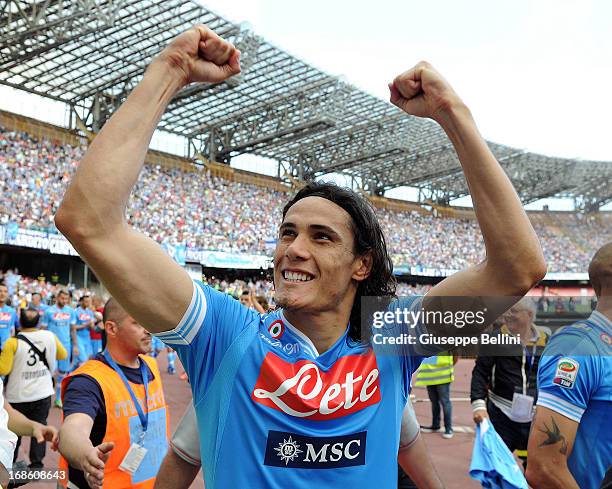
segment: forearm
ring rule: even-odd
[[[477,219],[483,236],[487,254],[487,264],[493,266],[496,270],[510,272],[528,270],[544,271],[545,265],[539,242],[533,228],[509,179],[480,134],[469,110],[465,105],[458,103],[446,111],[437,119],[451,141],[459,157],[472,199]]]
[[[59,451],[64,458],[68,461],[69,465],[77,469],[82,470],[82,455],[89,452],[94,447],[89,437],[89,433],[85,434],[81,431],[72,427],[64,427],[60,430],[59,439]]]
[[[78,345],[78,342],[76,330],[76,326],[72,326],[70,331],[71,335],[72,345],[73,347]]]
[[[124,213],[131,190],[143,165],[151,138],[156,127],[169,102],[182,85],[182,80],[160,60],[154,60],[147,70],[142,80],[93,141],[82,161],[67,191],[57,217],[59,223],[68,226],[76,221],[80,229],[85,223],[91,232],[106,233],[111,228],[124,222]],[[110,189],[106,192],[91,192],[92,187]]]
[[[481,358],[477,360],[473,369],[470,388],[470,399],[472,403],[477,400],[482,400],[486,399],[489,385],[491,377],[492,365],[489,361],[489,357],[485,360]]]
[[[539,489],[580,489],[578,485],[566,466],[561,464],[550,467],[542,467],[535,464],[535,467],[530,467],[531,461],[529,459],[526,476],[528,483],[533,487]]]
[[[29,419],[24,415],[18,411],[13,408],[5,400],[5,408],[9,416],[8,421],[7,428],[18,436],[31,436],[36,422]]]
[[[398,456],[398,462],[404,471],[413,481],[419,489],[443,489],[444,485],[438,475],[433,464],[430,456],[422,437],[419,437],[412,445],[399,451]]]

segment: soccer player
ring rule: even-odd
[[[76,324],[75,325],[78,349],[79,353],[77,358],[75,367],[87,361],[93,355],[93,349],[90,334],[90,332],[94,327],[96,321],[95,314],[91,307],[91,298],[89,295],[85,295],[80,298],[79,305],[75,310],[76,320]]]
[[[41,325],[41,329],[47,329],[55,334],[69,354],[72,352],[72,359],[78,358],[79,353],[75,327],[76,323],[76,317],[74,309],[68,305],[70,297],[66,290],[61,289],[57,292],[55,305],[49,307],[42,316]],[[71,360],[70,356],[66,360],[57,360],[56,392],[55,407],[61,408],[60,388],[62,379],[71,369]]]
[[[246,308],[227,295],[195,281],[154,242],[131,227],[125,221],[125,206],[143,165],[150,139],[167,105],[182,88],[193,82],[219,83],[240,72],[239,50],[200,24],[176,37],[150,64],[143,79],[92,142],[71,183],[54,220],[103,283],[134,318],[176,349],[188,374],[197,411],[206,487],[315,487],[390,488],[397,484],[396,462],[402,411],[408,397],[410,378],[422,359],[410,348],[383,354],[361,335],[361,298],[367,296],[392,297],[396,287],[383,233],[371,205],[357,193],[331,184],[308,183],[284,208],[274,257],[275,311],[265,316]],[[486,260],[450,277],[431,289],[427,296],[390,304],[436,312],[448,311],[445,296],[478,296],[467,309],[473,313],[487,309],[487,321],[502,313],[544,276],[546,267],[537,237],[507,176],[480,135],[469,110],[441,75],[427,63],[420,63],[396,78],[390,86],[392,102],[410,115],[433,118],[444,128],[456,150],[470,189],[486,249]],[[90,193],[93,184],[114,190],[109,193]]]
[[[7,286],[3,284],[0,284],[0,350],[4,344],[14,333],[18,326],[18,321],[15,309],[7,304],[9,295]]]
[[[44,313],[49,306],[48,306],[42,302],[42,297],[40,293],[38,292],[33,292],[31,297],[31,301],[28,307],[31,308],[36,309],[39,313],[41,317],[42,317]]]
[[[612,465],[612,431],[609,424],[612,417],[612,241],[596,252],[589,266],[590,280],[598,299],[597,306],[588,319],[564,328],[552,337],[541,358],[538,373],[539,394],[536,413],[529,439],[527,475],[528,482],[534,487],[569,489],[599,489],[608,468]]]
[[[92,302],[92,306],[94,311],[96,322],[94,326],[90,331],[90,336],[92,351],[92,356],[102,351],[102,345],[103,317],[104,302],[101,297],[94,295]]]

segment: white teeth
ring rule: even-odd
[[[308,281],[312,280],[312,278],[306,274],[295,272],[289,271],[285,271],[284,273],[284,277],[286,280],[299,281]]]

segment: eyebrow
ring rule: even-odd
[[[320,224],[310,224],[308,227],[310,231],[315,231],[324,232],[336,238],[340,238],[339,233],[332,228],[326,225]],[[280,227],[279,232],[285,229],[296,229],[297,227],[295,224],[289,221],[290,222],[283,222]]]

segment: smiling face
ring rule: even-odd
[[[359,257],[354,254],[354,234],[351,227],[351,217],[345,210],[328,200],[320,197],[310,196],[300,200],[290,207],[280,228],[279,238],[274,257],[275,302],[286,310],[313,313],[351,309],[357,288],[357,282],[365,279],[369,272],[369,257]]]

